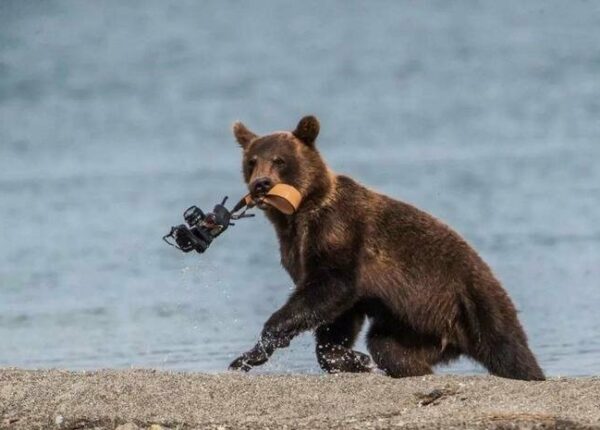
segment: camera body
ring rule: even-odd
[[[186,223],[172,227],[170,232],[162,238],[164,241],[173,246],[186,253],[194,250],[199,253],[203,253],[209,247],[213,240],[229,227],[232,215],[224,206],[226,197],[221,204],[217,204],[211,213],[205,214],[198,206],[191,206],[183,213],[183,217]]]

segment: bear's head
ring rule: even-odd
[[[304,116],[292,132],[276,132],[259,137],[240,122],[236,122],[233,126],[233,132],[236,139],[243,150],[243,173],[244,179],[252,196],[256,198],[263,196],[275,185],[281,183],[291,185],[301,192],[303,199],[303,204],[321,198],[327,193],[331,184],[330,172],[315,146],[315,142],[320,128],[318,119],[313,116]]]

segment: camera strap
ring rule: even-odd
[[[249,193],[245,196],[236,204],[232,210],[232,213],[242,209],[245,205],[247,209],[253,207],[258,203],[261,202],[273,207],[286,215],[292,215],[298,208],[302,199],[301,193],[293,186],[285,184],[277,184],[263,197],[262,197],[255,201]]]

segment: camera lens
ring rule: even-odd
[[[188,230],[183,226],[177,229],[175,235],[175,240],[177,244],[184,252],[188,252],[189,250],[193,249],[193,244],[189,237],[187,233]]]
[[[203,220],[205,216],[202,210],[196,206],[192,206],[184,212],[183,216],[187,224],[191,227],[196,225]]]

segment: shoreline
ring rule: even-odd
[[[307,429],[336,428],[341,429],[384,428],[538,428],[582,429],[600,428],[600,377],[556,378],[541,382],[516,381],[488,376],[456,376],[442,375],[397,379],[371,374],[301,375],[204,374],[147,370],[106,370],[83,372],[55,370],[24,370],[8,368],[0,370],[0,429],[114,429],[121,426],[120,430],[151,429],[227,429],[290,428]]]

